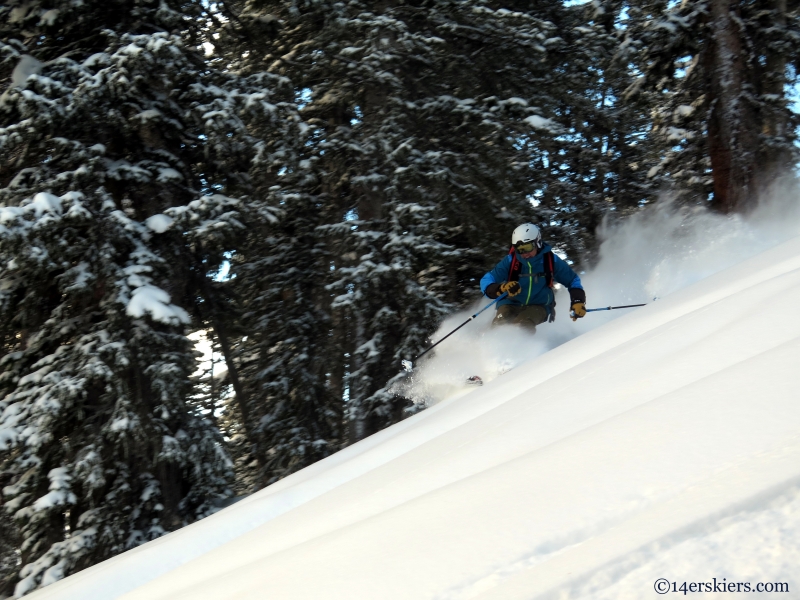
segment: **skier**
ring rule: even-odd
[[[586,313],[585,305],[586,297],[580,279],[567,263],[553,253],[549,245],[543,243],[540,229],[532,223],[524,223],[512,232],[512,246],[508,254],[490,271],[484,275],[480,282],[481,291],[491,300],[508,291],[507,296],[498,302],[493,326],[508,323],[520,325],[535,332],[536,326],[547,321],[552,322],[555,317],[555,302],[553,285],[556,281],[569,289],[572,321],[584,317]]]

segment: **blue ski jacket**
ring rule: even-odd
[[[522,289],[520,293],[513,297],[506,297],[497,302],[497,306],[510,304],[523,306],[530,305],[544,305],[550,315],[555,304],[554,291],[548,287],[545,279],[543,258],[546,252],[551,251],[551,247],[545,244],[541,251],[534,257],[525,260],[517,251],[516,258],[521,264],[519,282]],[[553,253],[553,279],[570,289],[570,293],[574,296],[573,290],[583,290],[580,278],[564,260]],[[486,295],[486,290],[490,285],[495,283],[499,284],[508,281],[512,258],[510,254],[505,257],[490,271],[483,276],[480,282],[481,291]]]

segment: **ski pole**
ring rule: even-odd
[[[508,292],[505,292],[499,296],[464,322],[435,343],[425,350],[411,361],[405,360],[402,361],[403,368],[407,371],[411,371],[413,367],[413,362],[418,360],[427,353],[450,336],[473,320],[483,312],[508,295]]]
[[[623,305],[623,306],[612,306],[601,308],[586,309],[586,312],[602,311],[607,310],[621,309],[635,307],[645,306],[646,304]]]

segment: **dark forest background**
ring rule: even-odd
[[[604,219],[622,219],[668,194],[680,203],[726,213],[745,212],[776,186],[792,185],[797,161],[795,100],[800,46],[799,3],[793,0],[596,0],[585,2],[462,0],[228,0],[9,0],[0,7],[0,426],[0,596],[20,596],[191,522],[418,411],[389,388],[398,381],[400,360],[420,353],[443,318],[479,297],[477,281],[508,249],[510,231],[524,221],[540,224],[548,241],[577,266],[589,267],[598,245],[595,232]],[[201,375],[191,334],[207,331],[219,363]]]

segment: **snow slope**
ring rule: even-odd
[[[65,579],[31,595],[35,600],[124,598],[128,600],[259,598],[298,599],[425,599],[652,598],[657,578],[678,582],[787,582],[792,593],[800,589],[800,410],[797,389],[800,377],[800,238],[796,238],[591,331],[521,365],[465,396],[445,401],[292,476],[207,519]],[[709,593],[702,597],[738,596]]]

